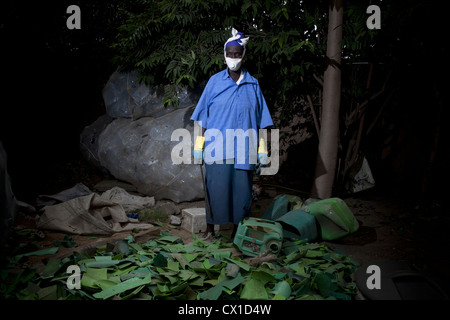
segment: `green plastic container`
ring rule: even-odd
[[[281,195],[272,202],[266,210],[262,216],[263,219],[276,221],[275,220],[290,211],[290,202],[286,195]]]
[[[298,196],[292,195],[283,194],[276,197],[274,201],[269,205],[264,213],[261,218],[264,219],[271,220],[275,221],[290,211],[293,210],[296,205],[302,201]]]
[[[288,238],[304,240],[308,242],[315,241],[318,236],[318,229],[316,221],[316,218],[312,215],[300,209],[295,209],[297,210],[292,210],[280,217],[276,221],[281,223],[283,228],[283,234],[284,238]]]
[[[234,242],[243,254],[250,256],[256,256],[270,249],[272,253],[277,255],[281,250],[283,238],[283,229],[280,223],[264,219],[256,218],[247,218],[240,222],[234,239]]]
[[[309,204],[304,210],[316,218],[319,225],[320,235],[323,240],[335,240],[341,238],[358,230],[359,224],[352,212],[345,202],[339,198],[328,198],[330,199],[325,199]]]

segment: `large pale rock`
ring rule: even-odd
[[[99,149],[98,140],[100,133],[114,120],[108,115],[104,114],[91,124],[85,127],[82,131],[80,135],[80,149],[81,153],[85,159],[103,171],[108,171],[102,167],[98,158],[98,147]]]
[[[155,199],[167,199],[177,202],[190,201],[204,198],[200,169],[198,165],[190,164],[173,164],[171,156],[172,148],[181,142],[170,140],[174,130],[182,128],[187,129],[190,133],[192,151],[193,145],[193,123],[190,118],[195,106],[189,108],[178,109],[158,118],[145,117],[134,121],[126,118],[119,118],[112,121],[101,133],[98,138],[98,153],[96,157],[101,166],[105,168],[116,178],[133,184],[140,193],[155,197]]]
[[[137,73],[134,71],[128,73],[114,72],[102,91],[107,114],[113,118],[129,118],[135,120],[144,117],[159,117],[175,110],[173,106],[163,107],[163,90],[160,88],[139,83]],[[179,102],[178,109],[185,108],[197,103],[203,90],[200,88],[193,90],[184,87],[178,95]]]
[[[191,138],[191,151],[193,144],[193,122],[189,119],[202,92],[203,85],[193,90],[185,88],[178,94],[179,104],[177,108],[163,106],[163,93],[161,89],[140,83],[136,72],[123,73],[114,71],[103,90],[106,113],[84,129],[80,136],[80,148],[84,157],[99,168],[110,173],[117,179],[132,184],[140,193],[160,199],[167,199],[175,202],[190,201],[204,198],[200,169],[198,165],[190,164],[173,164],[171,157],[172,148],[180,142],[171,140],[172,132],[177,129],[184,128],[190,132]]]

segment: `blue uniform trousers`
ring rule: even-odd
[[[245,218],[251,216],[252,189],[253,177],[253,171],[234,168],[234,164],[219,164],[213,163],[211,164],[205,164],[205,177],[207,193],[212,214],[212,218],[207,215],[206,219],[208,224],[215,224],[219,225],[231,223],[237,224]]]

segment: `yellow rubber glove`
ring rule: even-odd
[[[204,150],[203,152],[205,142],[205,138],[202,136],[197,136],[196,139],[194,146],[193,157],[194,155],[194,164],[202,164],[204,155]]]
[[[269,161],[268,160],[268,153],[266,145],[264,138],[261,137],[259,141],[258,153],[257,156],[258,162],[262,165],[267,165]]]

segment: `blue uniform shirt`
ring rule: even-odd
[[[190,119],[196,121],[205,129],[205,162],[210,163],[214,162],[221,163],[226,159],[234,159],[234,165],[235,169],[253,170],[256,162],[256,155],[258,143],[259,130],[273,126],[273,122],[263,95],[257,80],[249,74],[247,70],[242,67],[243,77],[239,84],[233,80],[226,69],[214,75],[210,78]]]

